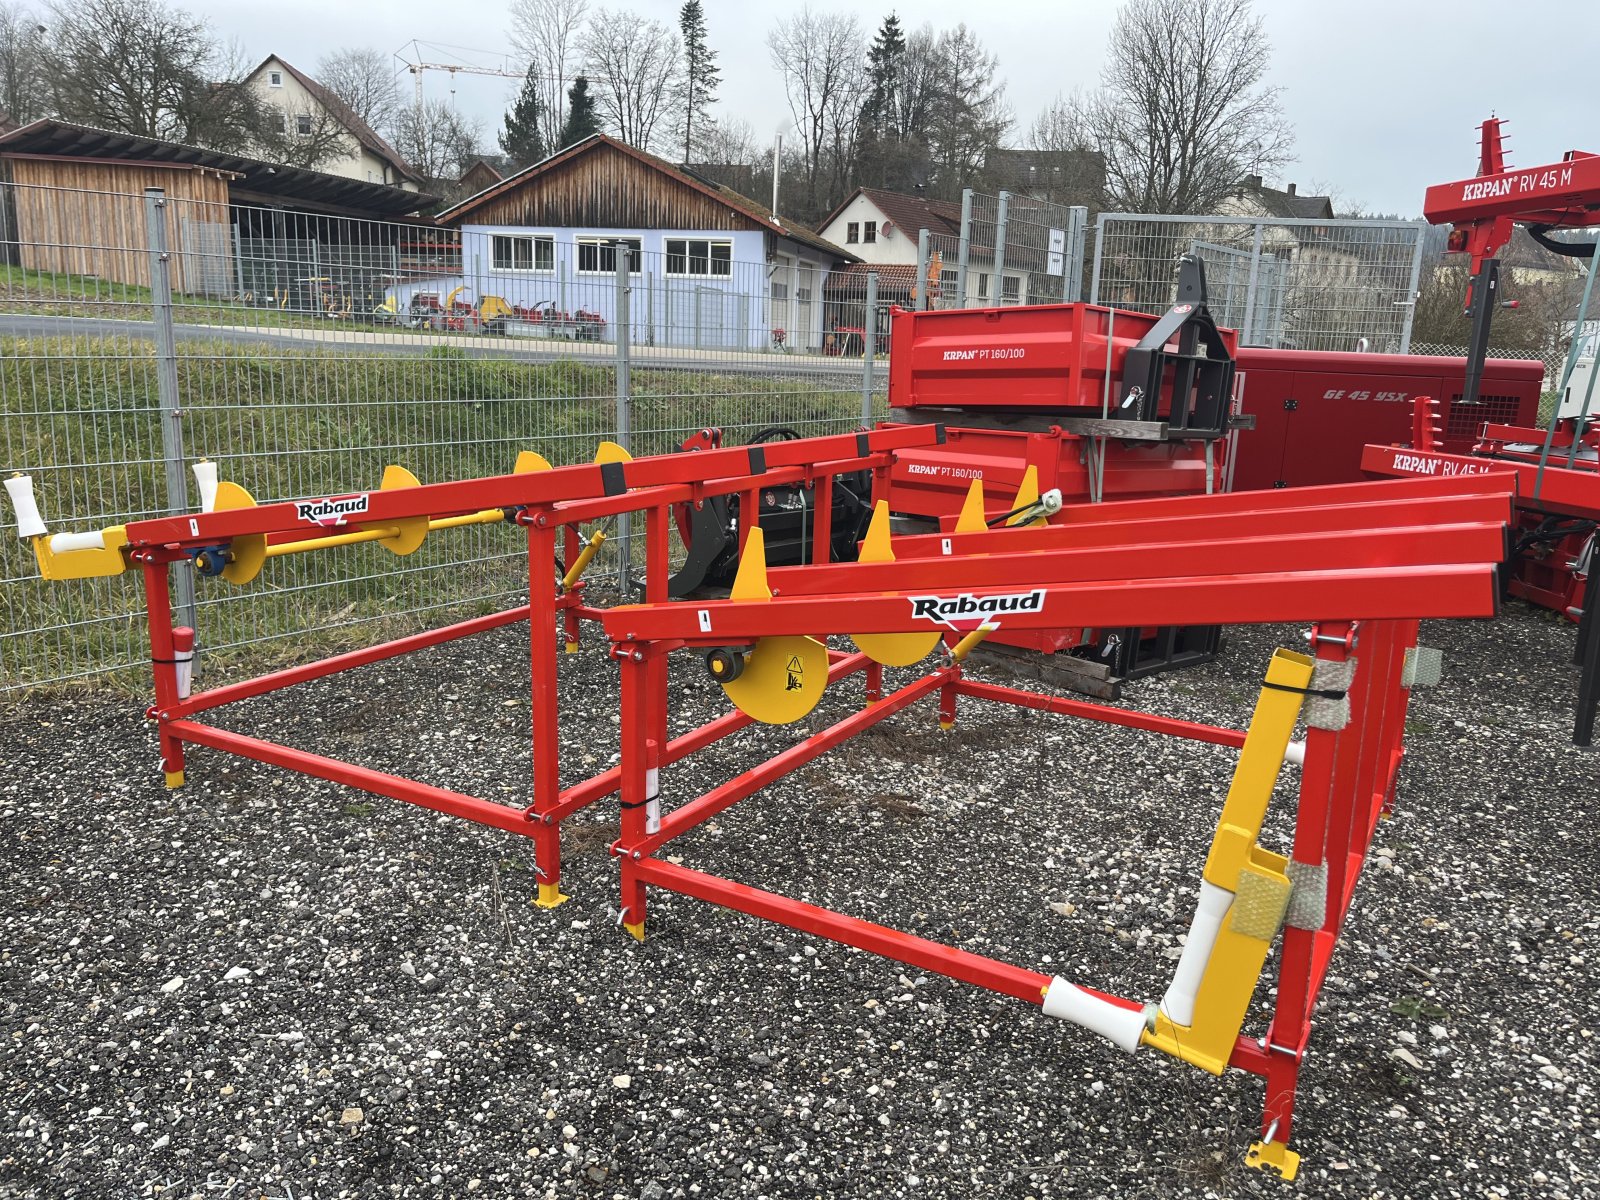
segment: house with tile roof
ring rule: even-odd
[[[928,229],[932,250],[939,260],[929,266],[934,308],[954,299],[957,279],[956,249],[961,235],[961,206],[957,203],[862,186],[849,195],[822,223],[818,232],[860,257],[863,264],[849,268],[846,278],[874,271],[880,276],[879,295],[902,305],[913,305],[920,230]],[[1004,269],[1003,279],[995,280],[994,224],[975,221],[968,251],[968,303],[976,305],[1029,303],[1027,270],[1015,266]]]
[[[415,191],[421,190],[423,180],[416,170],[385,140],[329,89],[276,55],[268,55],[248,77],[268,105],[278,111],[281,131],[288,137],[326,138],[330,129],[336,136],[329,140],[328,154],[317,161],[314,168],[323,173]]]
[[[631,334],[636,344],[755,349],[775,346],[802,351],[826,349],[830,333],[822,299],[828,275],[860,257],[798,224],[776,216],[758,202],[609,136],[598,133],[489,186],[438,215],[439,224],[460,229],[466,289],[474,297],[499,296],[519,314],[507,331],[536,334],[544,327],[563,328],[564,321],[528,320],[532,314],[597,314],[609,325],[615,318],[619,253],[629,269]]]

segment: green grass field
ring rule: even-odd
[[[254,347],[206,341],[179,345],[180,434],[186,462],[208,457],[260,501],[344,493],[376,486],[387,464],[402,464],[425,482],[507,473],[522,449],[537,450],[558,465],[591,460],[599,440],[616,436],[615,371],[595,361],[505,361],[477,358],[445,346],[419,357]],[[0,339],[0,473],[31,473],[42,512],[53,530],[98,528],[167,509],[155,357],[148,342],[76,338]],[[210,578],[199,580],[201,639],[246,667],[307,651],[303,631],[319,631],[317,648],[372,639],[375,624],[387,634],[501,606],[527,585],[526,559],[514,526],[491,526],[438,533],[404,560],[369,545],[274,561],[258,582],[243,590]],[[141,662],[141,600],[132,577],[51,585],[37,579],[30,548],[9,534],[0,538],[0,688],[77,674],[101,665]],[[792,426],[807,434],[841,431],[860,422],[860,392],[828,381],[637,368],[631,377],[634,454],[667,453],[702,426],[720,425],[734,444],[769,424]],[[186,475],[186,508],[199,503]]]

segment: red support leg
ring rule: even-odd
[[[621,663],[621,686],[620,843],[624,846],[637,845],[647,837],[650,826],[659,827],[657,745],[645,732],[655,724],[652,713],[651,666],[652,649],[626,644],[616,651]],[[646,917],[646,888],[636,869],[639,851],[622,850],[620,924],[634,938],[643,942]]]
[[[168,563],[146,561],[143,566],[155,697],[154,711],[158,721],[160,753],[166,786],[171,790],[184,784],[185,757],[182,743],[167,728],[179,699],[174,651]]]
[[[562,544],[563,575],[570,573],[582,550],[580,531],[575,523],[563,527]],[[568,606],[562,614],[565,652],[570,655],[579,651],[580,617],[576,607]]]
[[[883,691],[883,665],[874,661],[870,661],[865,672],[865,698],[868,705],[878,702],[882,699]]]
[[[1278,995],[1267,1037],[1266,1096],[1261,1128],[1263,1142],[1282,1147],[1291,1135],[1298,1069],[1308,1038],[1318,932],[1286,925],[1280,958]],[[1308,730],[1292,856],[1293,863],[1317,869],[1325,863],[1332,788],[1340,734],[1313,728]],[[1313,653],[1319,662],[1344,662],[1349,658],[1354,635],[1352,624],[1341,622],[1322,622],[1313,627]],[[1333,904],[1329,904],[1328,919],[1333,920]]]
[[[664,603],[668,601],[668,586],[670,571],[669,553],[671,521],[671,510],[664,505],[649,509],[646,518],[646,603]],[[659,748],[668,744],[668,656],[662,652],[649,657],[650,674],[649,680],[653,721],[649,735]]]
[[[538,824],[534,833],[536,869],[539,880],[537,906],[552,909],[568,899],[560,890],[560,839],[554,811],[560,799],[557,637],[559,616],[553,573],[557,531],[548,512],[528,513],[532,747],[532,815]]]

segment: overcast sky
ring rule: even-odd
[[[1493,111],[1506,119],[1510,161],[1519,167],[1554,162],[1569,148],[1600,152],[1600,93],[1592,79],[1600,28],[1593,0],[1449,0],[1351,0],[1313,5],[1298,0],[1257,0],[1273,46],[1273,77],[1296,135],[1297,159],[1276,182],[1331,188],[1339,201],[1376,211],[1418,216],[1426,186],[1471,176],[1476,170],[1476,124]],[[368,45],[414,58],[411,42],[420,41],[427,60],[494,65],[510,49],[506,1],[442,3],[437,0],[280,0],[260,5],[228,0],[176,0],[181,6],[204,15],[256,61],[273,52],[311,73],[322,53],[346,45]],[[1058,93],[1095,85],[1116,0],[1016,0],[975,6],[968,0],[919,0],[898,6],[903,25],[946,27],[966,20],[995,55],[1018,121],[1016,145],[1032,117]],[[717,111],[742,116],[765,139],[791,124],[778,75],[770,63],[764,39],[776,13],[791,10],[742,0],[704,0],[709,32],[723,75]],[[454,100],[466,112],[481,119],[488,149],[516,84],[498,77],[458,76]],[[607,6],[675,26],[681,0],[635,0]],[[449,96],[448,77],[428,72],[424,85],[429,96]],[[895,6],[856,8],[870,27]]]

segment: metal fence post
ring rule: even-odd
[[[957,308],[967,307],[967,283],[971,236],[971,226],[973,202],[973,190],[969,188],[963,190],[962,201],[956,289]]]
[[[1257,221],[1254,228],[1250,267],[1245,301],[1244,328],[1240,331],[1239,340],[1240,345],[1252,345],[1256,300],[1263,242],[1264,226]]]
[[[1068,211],[1069,217],[1066,235],[1066,250],[1064,261],[1063,301],[1070,303],[1079,301],[1082,296],[1083,272],[1086,244],[1088,210],[1086,206],[1071,206]]]
[[[914,288],[914,308],[919,311],[925,311],[930,307],[928,277],[930,242],[930,233],[925,227],[918,232],[917,273]]]
[[[179,515],[189,511],[174,333],[170,253],[166,220],[167,204],[163,188],[147,188],[145,194],[146,233],[150,265],[153,334],[168,514]],[[181,613],[184,624],[197,629],[193,571],[185,564],[177,564],[173,573],[177,610]],[[196,662],[198,668],[199,640],[197,635]]]
[[[1004,276],[1009,203],[1011,196],[1008,191],[1003,190],[999,192],[993,263],[993,284],[990,299],[995,306],[1004,304]]]
[[[1420,277],[1423,261],[1423,253],[1427,227],[1424,221],[1419,220],[1415,224],[1415,241],[1402,326],[1399,354],[1409,354],[1416,301],[1420,285]]]
[[[1089,302],[1098,304],[1104,250],[1105,246],[1107,214],[1099,213],[1096,219],[1096,238],[1089,297]]]
[[[875,353],[877,334],[878,275],[874,272],[869,272],[866,277],[866,308],[863,325],[864,331],[862,385],[862,426],[871,427],[875,386]]]
[[[625,450],[631,451],[631,348],[630,325],[630,249],[628,243],[620,241],[614,242],[616,263],[616,291],[614,315],[616,354],[616,412],[617,442]],[[631,570],[631,514],[623,513],[618,516],[618,537],[621,547],[618,571],[619,589],[625,601],[630,594]]]

